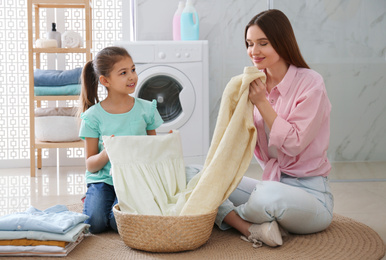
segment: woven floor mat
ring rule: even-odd
[[[349,218],[340,215],[334,214],[333,222],[325,231],[309,235],[292,235],[284,238],[284,242],[282,246],[276,248],[272,248],[265,246],[256,249],[252,247],[252,244],[242,241],[238,232],[234,230],[222,231],[215,227],[208,242],[196,250],[177,253],[150,253],[142,251],[134,250],[126,246],[117,233],[111,232],[95,235],[91,235],[85,238],[65,259],[179,259],[203,259],[207,260],[214,259],[310,259],[348,259],[352,260],[357,259],[381,259],[385,254],[385,243],[376,232],[369,227],[361,223]],[[81,212],[82,208],[81,204],[67,206],[71,211]],[[44,259],[41,257],[30,257],[27,259]],[[14,260],[23,258],[13,257]]]

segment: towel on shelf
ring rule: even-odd
[[[54,116],[66,116],[73,117],[77,116],[78,107],[50,107],[42,108],[38,107],[40,108],[35,108],[35,117]]]
[[[80,84],[81,82],[81,78],[82,68],[74,68],[76,69],[68,70],[49,70],[35,69],[34,74],[34,85],[35,87],[40,86],[52,86],[50,87],[58,86],[62,86],[74,84]]]
[[[54,48],[58,47],[58,42],[54,39],[37,39],[36,42],[36,48]]]
[[[188,184],[188,188],[196,186],[181,211],[181,215],[192,215],[209,213],[220,206],[222,202],[226,200],[240,182],[242,177],[249,166],[256,144],[257,134],[253,119],[253,105],[248,97],[250,84],[254,79],[261,78],[264,83],[266,78],[264,73],[260,71],[255,67],[244,67],[244,73],[231,79],[224,90],[214,133],[209,151],[202,171],[194,177]]]
[[[82,47],[83,45],[83,40],[80,34],[76,32],[72,31],[65,31],[61,36],[62,43],[62,47],[67,48],[75,48]]]
[[[34,92],[35,96],[52,96],[71,95],[80,95],[81,91],[81,84],[70,84],[72,85],[58,86],[35,86],[34,88]]]

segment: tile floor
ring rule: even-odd
[[[75,167],[44,167],[40,170],[37,170],[36,178],[30,178],[30,173],[29,168],[0,169],[0,216],[12,213],[26,210],[30,205],[42,210],[57,204],[72,204],[79,203],[82,196],[86,190],[84,183],[84,167],[77,166]],[[332,189],[335,199],[335,205],[334,212],[354,219],[368,225],[378,233],[385,242],[386,240],[386,162],[349,162],[347,163],[335,162],[330,177]],[[252,162],[246,174],[247,176],[260,179],[262,172],[259,165]]]

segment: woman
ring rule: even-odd
[[[288,19],[281,11],[272,9],[263,12],[253,17],[246,27],[245,34],[247,52],[255,67],[265,72],[267,79],[265,85],[259,78],[250,84],[249,97],[254,106],[254,122],[257,129],[257,139],[255,155],[264,170],[261,182],[244,176],[238,187],[220,207],[215,223],[223,230],[232,227],[240,231],[244,240],[254,243],[255,247],[261,246],[261,242],[273,247],[282,245],[282,234],[289,232],[299,234],[309,234],[326,229],[332,221],[333,201],[327,178],[331,168],[327,155],[329,139],[330,104],[322,77],[308,66],[301,54],[291,25]]]

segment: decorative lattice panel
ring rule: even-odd
[[[27,0],[9,0],[0,2],[0,120],[0,164],[20,159],[30,159],[29,134],[28,77],[28,34],[27,11]],[[122,0],[92,0],[92,20],[93,56],[101,49],[111,45],[122,38],[122,24],[121,20],[122,12]],[[85,54],[41,54],[41,69],[52,69],[54,58],[54,66],[58,69],[71,69],[84,66],[85,60]],[[58,25],[58,32],[60,27],[79,32],[85,39],[84,24],[84,9],[56,9],[53,16]],[[47,9],[40,9],[40,38],[47,38],[47,32],[44,28],[50,29],[50,22],[46,17],[52,16],[52,12]],[[78,158],[84,155],[83,149],[68,149],[64,154],[68,158]],[[48,158],[52,149],[43,149],[43,158]],[[77,101],[66,102],[59,104],[63,106],[74,106]],[[42,107],[56,105],[48,102],[42,102]],[[100,87],[100,94],[103,98],[105,94],[104,89]]]
[[[0,4],[0,97],[0,160],[10,160],[24,158],[29,158],[29,128],[28,87],[28,55],[27,51],[28,47],[27,36],[27,14],[26,1],[1,1]]]

